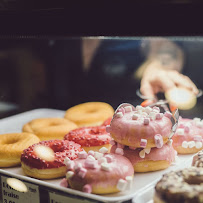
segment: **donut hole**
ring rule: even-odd
[[[7,145],[11,144],[14,144],[18,142],[20,140],[16,139],[7,139],[4,143],[5,144],[9,144]]]
[[[98,111],[95,109],[90,109],[86,111],[88,112],[86,113],[96,113]]]

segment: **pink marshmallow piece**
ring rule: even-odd
[[[141,147],[145,148],[147,145],[147,140],[145,139],[141,139],[140,146]]]
[[[106,155],[105,157],[108,163],[111,163],[113,160],[112,156],[110,155]]]
[[[163,113],[157,113],[156,115],[156,119],[158,119],[158,120],[162,118],[163,117]]]
[[[163,139],[161,135],[160,134],[156,134],[154,137],[156,147],[158,148],[162,148],[163,144]]]
[[[84,163],[85,167],[88,168],[93,168],[91,169],[97,168],[97,161],[96,160],[92,160],[86,159]]]
[[[172,116],[172,114],[168,111],[167,110],[164,114],[164,116],[169,118],[169,120]]]
[[[83,168],[81,168],[78,173],[78,176],[82,178],[84,178],[87,172],[87,169]]]
[[[110,125],[107,125],[106,128],[106,132],[110,133],[111,129]]]
[[[66,166],[67,166],[67,170],[73,170],[75,165],[76,164],[72,161],[69,161]]]
[[[148,125],[150,120],[149,118],[144,118],[144,125]]]
[[[109,142],[111,145],[115,145],[117,143],[113,140],[109,140],[111,141]]]
[[[81,159],[86,159],[87,157],[87,153],[84,151],[78,153],[78,158]]]
[[[184,132],[188,133],[190,130],[189,126],[185,126],[184,128]]]
[[[91,193],[92,192],[92,188],[91,185],[87,184],[85,185],[84,185],[82,190],[84,191],[82,192]]]
[[[121,155],[125,154],[124,153],[122,148],[116,148],[115,153]]]
[[[61,182],[60,181],[60,186],[67,188],[68,186],[68,182],[66,178],[63,178]]]
[[[124,147],[124,145],[119,143],[117,143],[117,148],[119,148],[123,149]]]
[[[94,158],[94,151],[92,150],[91,149],[88,153],[88,155],[92,155]]]

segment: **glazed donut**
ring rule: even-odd
[[[190,168],[186,168],[182,170],[176,171],[172,171],[166,174],[164,174],[160,181],[156,184],[155,188],[154,203],[172,203],[179,202],[190,203],[188,202],[195,203],[202,202],[203,186],[202,188],[203,178],[203,168],[191,167]]]
[[[80,127],[89,126],[97,126],[102,124],[107,118],[112,117],[114,113],[114,109],[108,104],[103,102],[86,102],[88,103],[83,103],[72,107],[67,110],[65,114],[65,118],[75,123]]]
[[[64,137],[69,131],[77,128],[77,125],[74,123],[66,119],[62,118],[38,118],[40,119],[35,119],[31,121],[24,125],[22,131],[25,132],[29,132],[35,134],[39,137],[41,141],[47,140],[58,139],[63,139]]]
[[[105,147],[109,149],[110,152],[111,145],[110,143],[111,139],[110,134],[106,132],[106,127],[104,126],[96,126],[94,127],[82,127],[71,131],[63,138],[66,140],[73,141],[81,145],[83,149],[87,152],[91,150],[95,151],[99,151],[100,148]]]
[[[42,141],[38,143],[31,146],[24,150],[21,156],[21,165],[24,172],[28,176],[40,179],[51,179],[60,177],[65,176],[66,172],[66,167],[64,163],[63,163],[65,158],[67,157],[72,160],[77,158],[79,152],[83,151],[83,150],[80,145],[75,143],[71,141],[63,140],[51,140],[47,141]],[[54,151],[54,160],[52,161],[47,161],[37,156],[35,149],[38,146],[46,146],[50,148]]]
[[[202,141],[203,135],[203,121],[200,120],[202,119],[197,118],[191,119],[187,119],[179,118],[178,128],[177,129],[173,137],[172,136],[173,142],[173,146],[178,153],[181,154],[187,154],[196,153],[202,149],[203,149]]]
[[[203,150],[199,151],[195,156],[193,156],[192,166],[198,167],[202,167],[203,169]]]
[[[165,96],[167,100],[168,100],[171,105],[174,105],[181,110],[187,110],[192,108],[196,105],[197,99],[196,95],[190,90],[189,90],[185,88],[175,87],[176,88],[169,89],[169,90],[165,92]]]
[[[66,161],[67,168],[67,172],[66,176],[69,186],[73,189],[79,190],[84,192],[98,194],[105,194],[128,190],[132,187],[133,179],[134,172],[133,167],[129,160],[123,156],[115,154],[105,154],[106,150],[105,151],[103,147],[99,152],[84,153],[84,152],[79,153],[78,158],[73,161]]]
[[[26,148],[35,143],[37,143],[40,141],[38,137],[36,135],[29,133],[10,133],[8,134],[1,134],[0,137],[0,167],[9,167],[13,166],[20,165],[20,160],[21,154],[25,148]]]
[[[111,149],[111,153],[117,153],[124,156],[130,160],[134,168],[135,173],[136,172],[147,172],[160,170],[168,168],[171,164],[171,163],[175,161],[175,157],[178,153],[173,149],[172,144],[167,144],[163,145],[163,147],[159,149],[160,148],[139,148],[133,149],[132,147],[122,146],[121,144],[115,143],[115,145],[113,145]]]
[[[134,110],[131,105],[119,108],[117,112],[111,122],[110,126],[106,127],[107,132],[109,132],[114,140],[119,143],[127,146],[131,146],[137,148],[144,147],[149,148],[156,147],[161,148],[168,140],[170,133],[171,133],[172,123],[170,119],[171,117],[171,112],[160,113],[159,107],[153,107],[153,109],[149,107],[136,106]]]

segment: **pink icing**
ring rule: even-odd
[[[124,156],[128,158],[131,162],[134,165],[139,162],[152,160],[153,161],[165,160],[171,163],[175,160],[175,152],[176,152],[172,146],[173,145],[169,146],[168,144],[164,144],[162,148],[151,148],[151,150],[149,154],[145,153],[145,158],[141,158],[139,155],[139,152],[144,149],[142,149],[138,148],[134,150],[132,150],[127,147],[124,148]],[[114,153],[116,148],[114,145],[111,149],[111,153]]]
[[[140,141],[142,139],[154,139],[154,135],[159,134],[163,136],[164,138],[168,138],[171,132],[172,125],[171,121],[168,117],[164,116],[163,118],[159,119],[151,120],[148,125],[143,125],[144,118],[142,114],[140,114],[140,117],[136,120],[132,120],[133,114],[138,113],[137,111],[133,111],[131,112],[125,113],[123,117],[119,118],[115,117],[112,121],[111,124],[111,134],[112,136],[117,142],[122,143],[122,141],[127,139],[129,143],[129,146],[139,147]]]
[[[96,168],[90,168],[85,165],[87,159],[76,159],[72,161],[76,164],[80,163],[82,166],[82,168],[86,169],[86,173],[84,177],[79,176],[78,172],[74,171],[74,175],[71,177],[71,181],[80,184],[80,188],[84,188],[82,190],[87,192],[84,187],[88,187],[89,189],[89,186],[94,187],[92,186],[99,187],[104,187],[104,188],[108,187],[112,187],[116,186],[119,179],[125,179],[126,176],[132,176],[134,173],[134,169],[131,163],[126,157],[117,154],[113,154],[109,153],[111,154],[104,154],[104,156],[107,160],[111,159],[111,162],[108,162],[109,166],[112,170],[106,171],[101,169],[101,164],[98,159],[94,161],[96,162],[98,167]],[[90,185],[88,186],[85,185]]]
[[[173,139],[173,146],[176,147],[181,146],[183,141],[197,141],[196,138],[197,134],[198,135],[202,136],[203,139],[203,128],[199,127],[198,127],[195,125],[193,120],[191,119],[180,118],[179,121],[178,128],[176,129],[183,128],[184,128],[184,135],[178,135],[176,132],[174,135],[172,139]],[[187,123],[191,123],[191,128],[190,126],[189,131],[185,130],[185,127],[188,128],[184,125]]]

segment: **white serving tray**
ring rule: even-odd
[[[106,195],[98,195],[90,194],[59,186],[62,179],[46,180],[39,180],[25,176],[25,175],[20,167],[8,168],[0,168],[0,174],[2,174],[13,177],[41,186],[52,189],[56,191],[65,193],[65,195],[77,198],[78,197],[89,200],[95,200],[101,202],[121,202],[133,199],[133,202],[140,203],[145,203],[152,200],[152,195],[154,186],[164,173],[191,165],[192,155],[183,155],[179,156],[179,160],[176,164],[171,166],[167,169],[160,171],[153,172],[147,173],[136,173],[135,175],[133,187],[130,191],[122,192]],[[21,132],[22,126],[29,121],[33,119],[47,117],[63,117],[65,112],[60,110],[48,109],[36,109],[30,111],[13,116],[6,118],[0,120],[0,134]],[[146,202],[144,198],[147,198]]]

